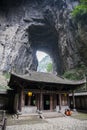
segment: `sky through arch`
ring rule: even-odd
[[[40,72],[52,72],[53,70],[53,65],[52,60],[48,54],[40,51],[37,51],[36,55],[38,60],[38,64],[37,71]]]
[[[36,55],[38,60],[39,61],[41,61],[46,55],[47,57],[47,54],[41,51],[37,51]]]

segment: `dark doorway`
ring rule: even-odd
[[[36,105],[36,95],[34,93],[31,97],[31,104],[29,105],[34,106]]]
[[[50,95],[44,95],[44,110],[50,110]]]
[[[59,105],[59,94],[56,95],[57,99],[57,105]]]
[[[32,105],[30,106],[35,106],[36,104],[36,95],[34,93],[33,95],[29,97],[28,94],[25,94],[25,106]]]
[[[28,98],[29,98],[27,94],[25,96],[25,106],[28,106]]]

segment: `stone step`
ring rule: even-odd
[[[43,117],[46,118],[53,118],[61,117],[65,116],[61,113],[53,112],[51,113],[52,112],[48,113],[43,113]]]
[[[61,113],[55,112],[43,112],[39,114],[37,113],[33,113],[29,114],[31,113],[27,114],[22,114],[18,115],[19,120],[20,119],[25,119],[23,118],[29,119],[33,119],[42,118],[42,119],[46,118],[44,119],[49,118],[54,118],[61,117],[65,116]]]
[[[18,119],[35,119],[39,118],[39,114],[22,114],[18,116]]]

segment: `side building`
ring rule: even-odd
[[[74,96],[75,98],[75,108],[79,111],[87,112],[87,91],[82,91],[78,92],[75,92]],[[70,108],[73,108],[73,95],[71,94],[69,94],[70,104]]]

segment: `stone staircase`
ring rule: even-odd
[[[64,114],[56,112],[50,111],[42,111],[42,113],[30,113],[32,114],[28,113],[30,114],[26,113],[24,115],[24,113],[18,116],[20,117],[17,118],[21,119],[25,119],[23,118],[30,119],[35,119],[39,118],[43,119],[52,118],[64,117]]]
[[[43,112],[42,115],[42,117],[46,118],[44,119],[49,118],[54,118],[63,117],[65,116],[61,113],[55,112]]]
[[[32,114],[34,113],[30,114],[22,114],[18,116],[18,119],[35,119],[40,118],[39,114],[37,113]]]

